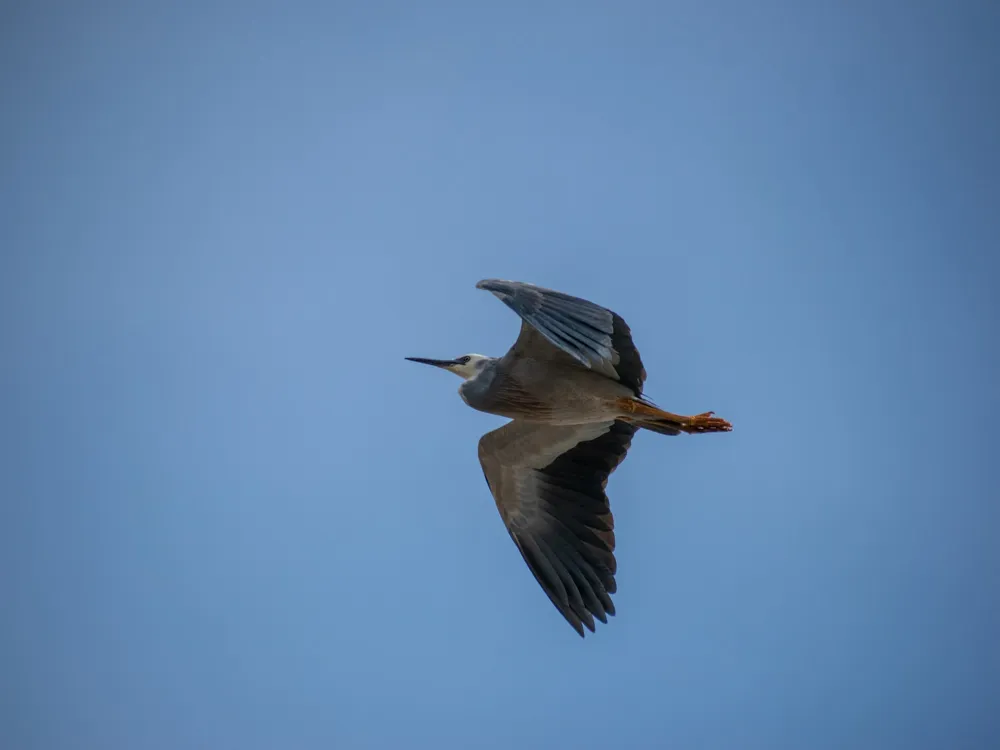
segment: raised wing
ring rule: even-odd
[[[526,283],[494,279],[479,281],[477,287],[491,292],[517,313],[525,323],[514,347],[522,355],[544,358],[553,354],[543,350],[550,347],[571,356],[578,364],[621,382],[634,391],[637,396],[641,394],[646,375],[640,356],[632,340],[629,327],[621,317],[612,311],[586,300]],[[531,328],[541,336],[533,336]]]
[[[585,627],[594,632],[594,617],[605,623],[615,612],[610,595],[616,591],[614,520],[605,491],[608,478],[625,457],[636,428],[619,421],[580,425],[551,425],[514,421],[484,435],[479,442],[479,459],[502,519],[529,568],[554,605],[582,637]]]

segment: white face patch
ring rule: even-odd
[[[469,358],[467,362],[450,366],[448,369],[465,380],[468,380],[474,377],[481,371],[482,365],[485,361],[490,360],[486,356],[478,354],[464,355]]]

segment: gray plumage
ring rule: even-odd
[[[610,595],[616,592],[616,571],[614,521],[605,491],[609,476],[624,458],[637,428],[616,420],[578,425],[544,425],[515,420],[481,437],[478,453],[486,479],[509,533],[535,577],[558,610],[582,636],[584,626],[593,631],[595,617],[603,622],[616,613]]]
[[[729,431],[729,424],[706,413],[690,418],[661,411],[642,396],[646,373],[626,322],[611,310],[570,295],[525,283],[492,279],[479,282],[476,287],[491,292],[522,317],[520,336],[502,359],[469,354],[454,360],[408,359],[446,369],[464,377],[458,393],[469,406],[483,412],[509,417],[514,420],[484,435],[479,442],[479,457],[486,480],[509,533],[534,576],[559,611],[580,635],[616,612],[610,596],[616,591],[616,572],[614,522],[605,490],[609,476],[625,457],[635,432],[641,427],[663,434]]]

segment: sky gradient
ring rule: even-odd
[[[0,352],[0,597],[0,746],[14,750],[113,750],[377,748],[977,749],[1000,746],[1000,493],[995,425],[1000,418],[999,10],[994,2],[430,3],[224,4],[115,11],[113,4],[24,3],[4,9],[0,33]],[[478,437],[504,421],[464,406],[454,377],[402,359],[503,353],[518,333],[517,317],[474,283],[488,276],[530,281],[601,302],[627,319],[649,374],[646,393],[671,412],[715,411],[735,424],[733,434],[674,438],[642,433],[609,485],[618,545],[618,616],[581,641],[547,600],[504,530],[475,457]]]

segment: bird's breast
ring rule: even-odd
[[[511,418],[555,424],[570,424],[604,421],[617,415],[614,405],[616,398],[632,393],[622,384],[583,368],[566,367],[528,360],[519,360],[507,369],[493,369],[463,383],[459,390],[460,395],[469,406],[478,410]]]

